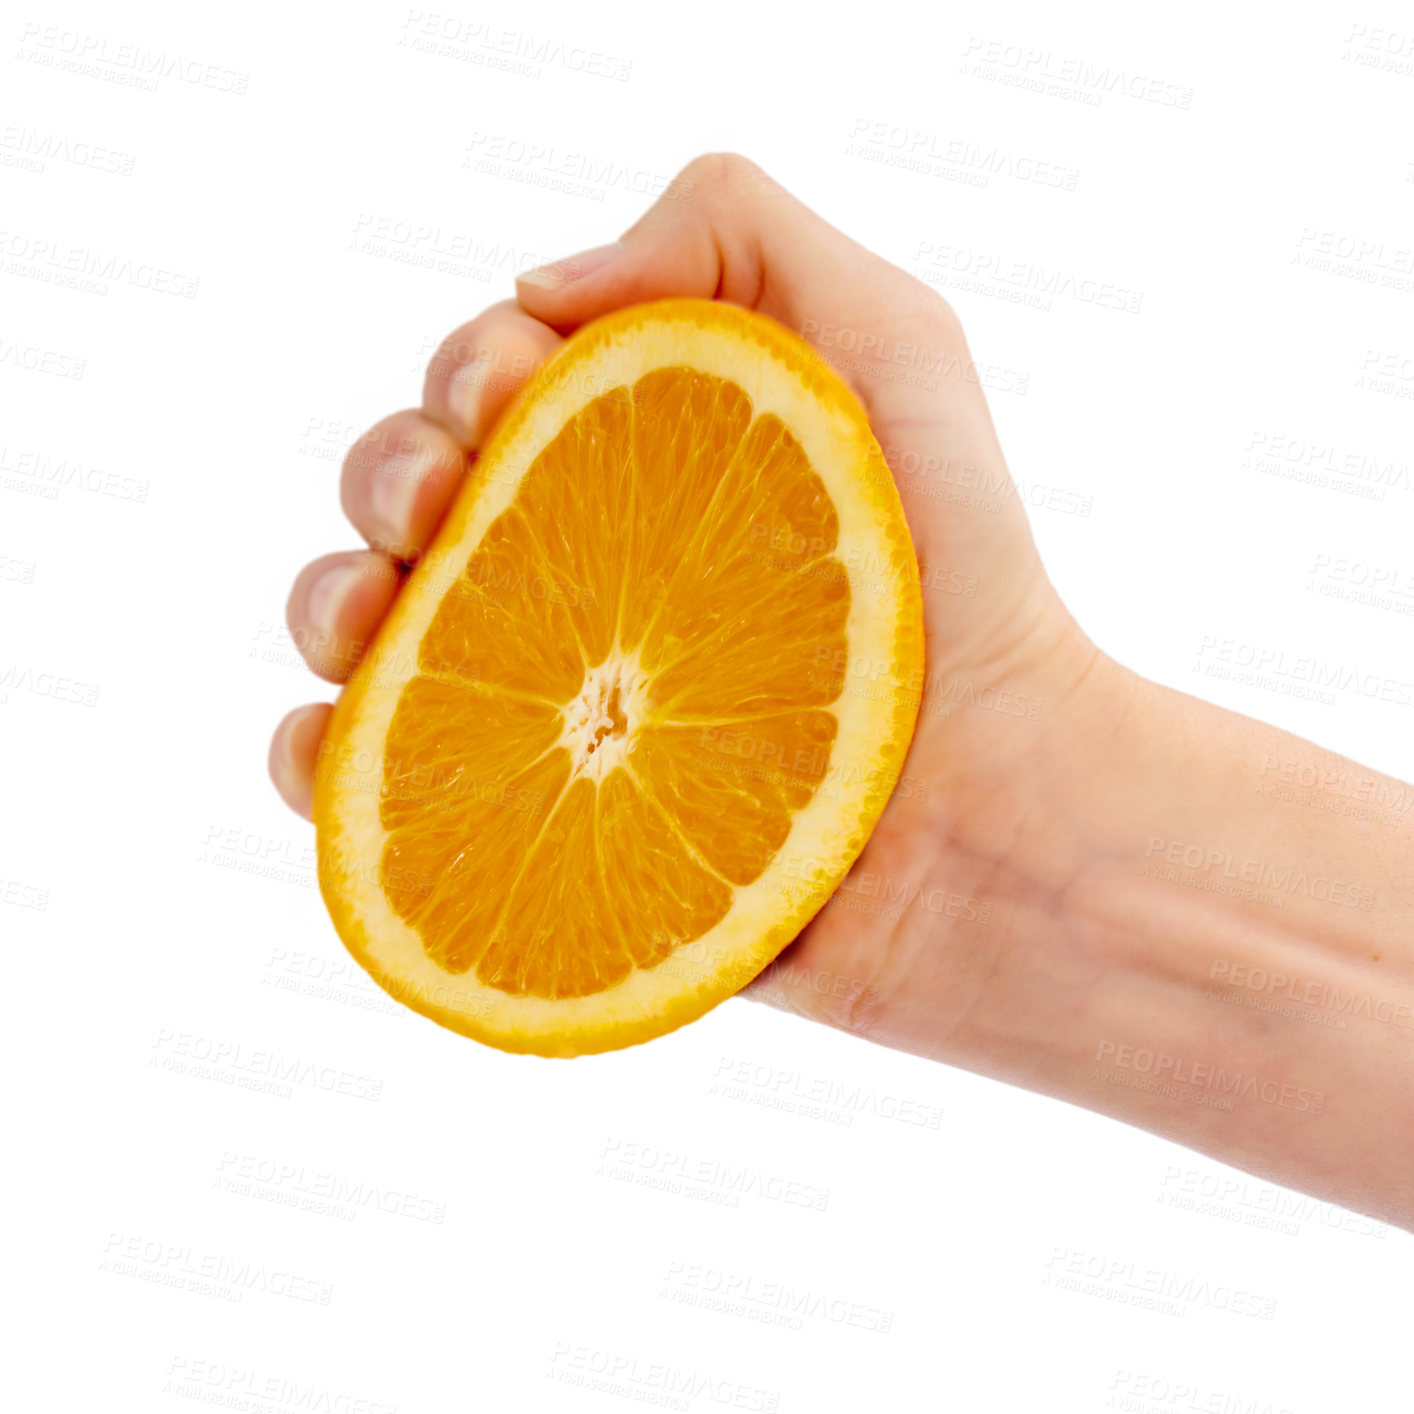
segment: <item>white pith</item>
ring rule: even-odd
[[[561,709],[565,725],[559,742],[571,752],[571,780],[581,775],[597,783],[618,766],[628,766],[638,727],[643,721],[649,678],[640,670],[636,654],[626,654],[616,648],[601,664],[588,670],[579,692]]]

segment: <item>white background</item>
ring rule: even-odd
[[[1051,575],[1096,641],[1139,671],[1286,727],[1404,779],[1414,778],[1414,711],[1352,691],[1305,701],[1285,690],[1303,657],[1403,680],[1413,677],[1414,24],[1393,5],[1099,11],[1053,6],[601,6],[477,3],[433,16],[395,5],[98,6],[11,10],[0,60],[0,542],[4,1028],[13,1137],[6,1168],[9,1407],[18,1409],[355,1411],[624,1410],[686,1380],[677,1409],[999,1411],[1345,1411],[1407,1405],[1410,1236],[1293,1196],[1119,1124],[736,1001],[648,1048],[566,1064],[501,1056],[399,1010],[351,967],[312,887],[312,831],[275,798],[264,769],[269,730],[287,707],[322,695],[282,628],[289,579],[314,554],[357,543],[337,508],[337,466],[348,443],[385,412],[417,402],[423,362],[443,334],[510,290],[513,271],[614,238],[699,150],[741,149],[862,243],[936,279],[963,315],[1013,472],[1043,503],[1031,516]],[[715,1186],[672,1193],[669,1154],[818,1206]],[[1063,278],[1047,309],[1001,297],[997,269]],[[1374,604],[1330,595],[1341,559],[1400,587]],[[1256,686],[1201,671],[1224,654],[1278,665]],[[1132,1304],[1146,1279],[1189,1291],[1173,1315]],[[271,1094],[250,1086],[271,1051],[300,1078]],[[825,1119],[766,1103],[821,1089],[834,1095]],[[1266,1321],[1221,1309],[1233,1289],[1276,1303]],[[1107,1273],[1078,1292],[1046,1280],[1072,1261]],[[767,1323],[784,1287],[808,1303],[787,1325]],[[91,289],[56,282],[66,259],[88,266]],[[734,1063],[747,1063],[744,1091],[713,1090]]]

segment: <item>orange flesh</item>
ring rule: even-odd
[[[758,879],[825,776],[838,723],[829,708],[843,690],[850,589],[839,559],[836,507],[796,441],[774,414],[754,417],[749,397],[734,382],[674,366],[589,401],[534,459],[511,506],[498,517],[443,600],[419,648],[419,673],[404,688],[387,736],[380,816],[389,834],[382,858],[384,891],[438,966],[514,995],[586,997],[658,964],[726,916],[734,888]]]

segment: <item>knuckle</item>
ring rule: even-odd
[[[729,192],[739,195],[752,189],[770,184],[771,180],[763,170],[750,159],[738,153],[729,151],[705,153],[695,158],[682,170],[677,180],[683,185],[720,195]]]
[[[910,285],[915,306],[924,324],[931,332],[932,338],[943,347],[956,348],[965,346],[966,341],[964,328],[960,317],[950,302],[929,285],[911,275],[905,275]]]
[[[459,366],[473,362],[487,347],[506,337],[509,330],[513,328],[519,312],[514,301],[502,301],[487,308],[449,332],[440,343],[428,364],[427,376],[429,380],[448,377]]]
[[[341,508],[350,521],[356,521],[362,504],[362,497],[381,459],[380,450],[386,443],[391,419],[386,419],[371,428],[348,447],[340,470],[339,495]]]
[[[428,362],[426,376],[428,387],[447,379],[457,367],[469,363],[475,358],[484,315],[479,315],[474,319],[459,326],[445,336]]]
[[[293,642],[303,651],[301,641],[303,626],[303,605],[305,596],[303,592],[307,584],[312,566],[305,566],[297,575],[293,583],[285,605],[285,621]]]

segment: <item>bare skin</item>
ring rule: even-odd
[[[1110,1115],[1286,1185],[1414,1231],[1414,791],[1287,733],[1145,680],[1101,653],[1070,616],[1043,571],[955,314],[931,289],[836,232],[743,158],[711,155],[695,161],[621,241],[521,277],[516,295],[451,334],[429,368],[421,409],[394,413],[356,447],[343,468],[342,505],[371,548],[323,557],[298,575],[288,606],[289,624],[315,673],[337,683],[348,676],[455,494],[465,467],[524,378],[579,324],[622,306],[665,296],[715,297],[762,311],[805,336],[854,388],[893,467],[924,575],[928,690],[904,773],[912,788],[895,794],[844,887],[746,994],[874,1041],[986,1074]],[[307,816],[318,745],[331,707],[316,703],[288,714],[271,743],[271,775],[287,803]]]

